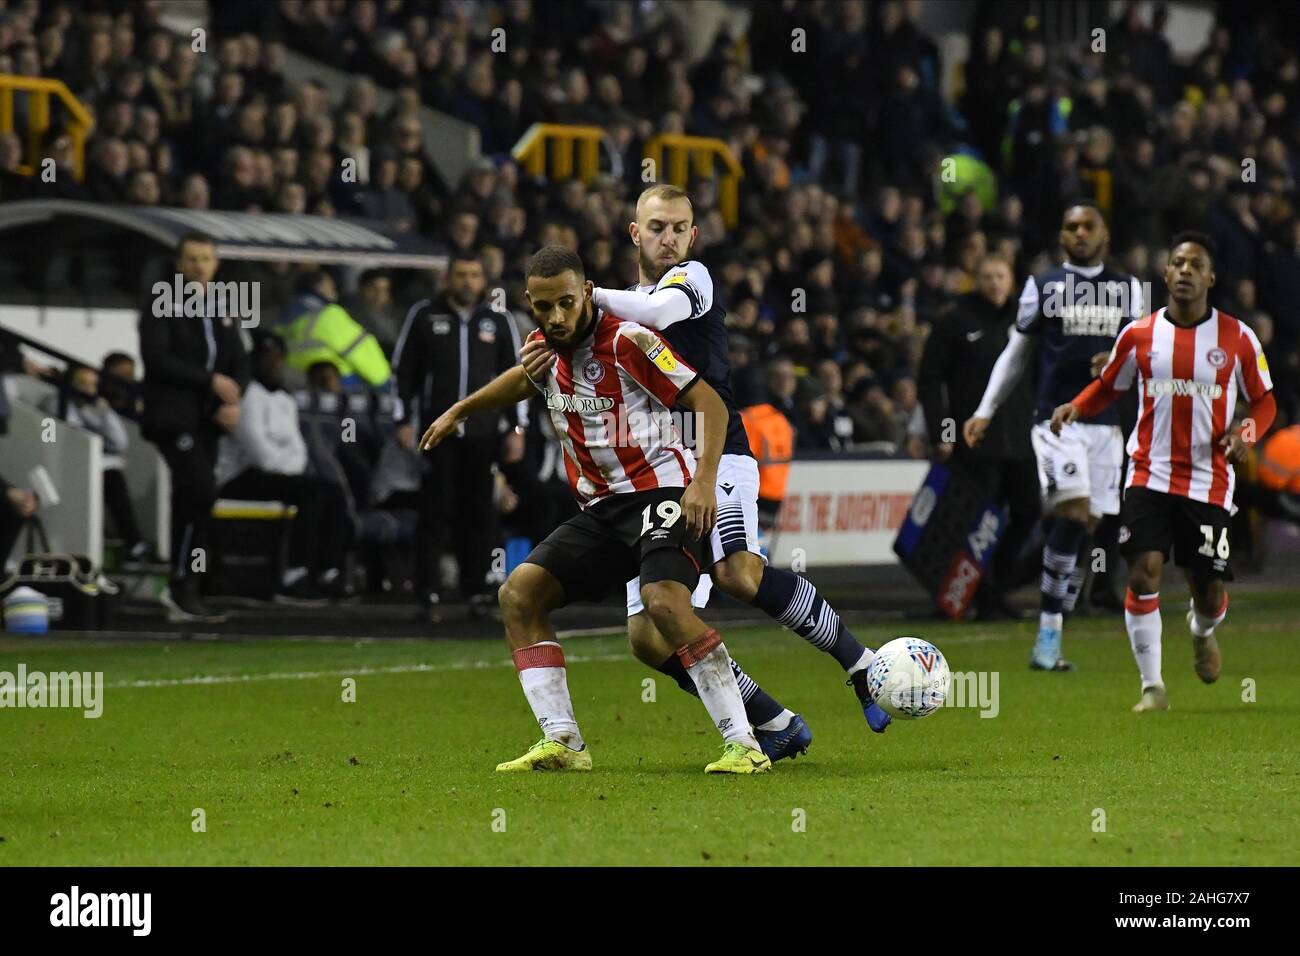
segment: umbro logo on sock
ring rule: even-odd
[[[728,717],[719,721],[718,726],[719,731],[725,734],[730,728],[732,724],[732,719]]]

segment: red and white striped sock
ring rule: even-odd
[[[1202,614],[1197,608],[1193,599],[1192,606],[1192,615],[1190,623],[1191,634],[1198,637],[1208,637],[1212,635],[1214,630],[1226,617],[1229,601],[1227,592],[1225,591],[1222,605],[1213,617]]]
[[[524,693],[546,738],[560,742],[573,750],[582,750],[585,746],[578,728],[567,684],[567,674],[563,652],[558,642],[548,641],[515,650],[512,654]]]
[[[753,735],[727,651],[717,630],[711,628],[699,638],[675,651],[693,681],[709,715],[727,743],[740,743],[757,750],[759,746]]]
[[[1162,650],[1161,645],[1162,623],[1159,608],[1159,593],[1136,595],[1131,589],[1126,591],[1125,606],[1125,621],[1132,651],[1140,672],[1143,689],[1155,686],[1163,686],[1161,671]]]

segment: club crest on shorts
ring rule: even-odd
[[[605,375],[605,369],[604,364],[597,359],[591,357],[583,367],[582,372],[584,380],[588,383],[594,385],[602,381]]]
[[[1209,350],[1206,354],[1206,360],[1213,368],[1218,369],[1223,368],[1228,359],[1227,353],[1222,348],[1214,347]]]

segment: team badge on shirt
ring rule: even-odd
[[[1214,347],[1209,350],[1206,354],[1206,359],[1210,366],[1216,369],[1222,368],[1227,362],[1228,358],[1227,354],[1222,348]]]
[[[496,335],[496,327],[494,322],[490,319],[485,318],[480,320],[478,328],[478,336],[481,341],[489,344],[495,341]]]
[[[598,360],[592,357],[583,367],[582,373],[584,380],[590,384],[594,385],[602,381],[605,375],[605,366]]]

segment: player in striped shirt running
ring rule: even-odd
[[[1165,276],[1170,295],[1169,306],[1123,329],[1100,376],[1052,414],[1051,427],[1055,434],[1075,419],[1095,415],[1136,383],[1139,397],[1139,418],[1127,445],[1129,461],[1119,541],[1130,567],[1125,617],[1130,642],[1142,679],[1142,694],[1134,712],[1165,710],[1169,707],[1161,671],[1161,623],[1158,595],[1164,564],[1170,553],[1186,574],[1193,597],[1187,618],[1193,639],[1196,674],[1207,684],[1217,680],[1222,660],[1214,632],[1227,613],[1228,598],[1224,582],[1232,579],[1230,531],[1235,474],[1231,465],[1244,462],[1249,446],[1268,431],[1276,411],[1267,361],[1255,333],[1241,321],[1208,305],[1208,290],[1215,284],[1213,241],[1203,233],[1185,232],[1175,236]],[[1231,425],[1239,395],[1250,402],[1250,414],[1241,425]]]

